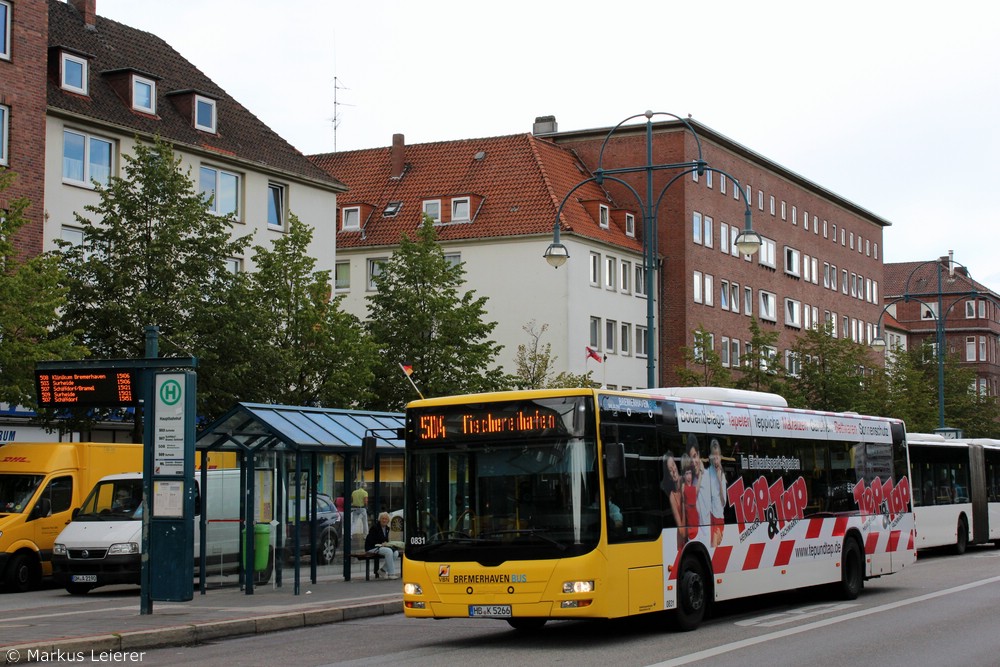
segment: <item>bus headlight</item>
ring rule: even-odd
[[[128,542],[130,543],[120,543],[112,544],[108,550],[107,555],[120,555],[137,554],[140,552],[138,543]]]
[[[567,581],[563,583],[562,591],[564,594],[581,593],[588,593],[593,592],[595,588],[593,579],[589,581]]]
[[[422,595],[423,593],[422,588],[419,584],[413,583],[405,583],[403,586],[403,593],[407,595]]]
[[[67,554],[67,550],[65,545],[60,543],[55,543],[53,547],[53,555],[66,556]]]

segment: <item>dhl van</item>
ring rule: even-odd
[[[109,474],[142,471],[143,449],[142,444],[112,443],[49,442],[45,443],[15,443],[0,446],[0,581],[8,590],[25,591],[37,586],[42,578],[52,575],[51,559],[55,538],[71,522],[73,509],[78,508],[99,479]]]

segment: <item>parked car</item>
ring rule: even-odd
[[[321,565],[327,565],[333,562],[342,537],[342,513],[338,511],[331,497],[324,494],[317,494],[315,523],[317,539],[317,562]],[[299,526],[300,556],[309,557],[312,552],[310,540],[310,525],[308,519],[308,499],[303,499],[297,503],[295,499],[290,499],[286,520],[285,547],[286,561],[291,563],[294,559],[296,515],[295,510],[297,504],[299,508]]]

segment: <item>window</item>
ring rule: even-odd
[[[987,357],[986,352],[987,352],[986,341],[986,336],[979,336],[979,361],[986,361]]]
[[[693,212],[692,225],[692,237],[695,244],[702,244],[702,215],[698,212]]]
[[[6,0],[0,0],[0,59],[10,60],[10,39],[11,17],[11,4]]]
[[[335,263],[335,289],[340,290],[345,290],[350,288],[350,262],[347,260],[342,260]]]
[[[769,199],[770,215],[774,216],[776,212],[776,202],[775,198],[772,194]]]
[[[709,274],[705,274],[704,279],[704,293],[705,305],[710,306],[714,306],[714,277]]]
[[[976,310],[975,306],[976,302],[973,300],[967,300],[965,303],[965,318],[970,319],[976,318]]]
[[[605,257],[605,271],[604,275],[605,283],[605,289],[614,290],[617,273],[616,259],[613,257]]]
[[[824,262],[823,269],[824,269],[823,278],[823,287],[829,289],[830,287],[830,265],[828,262]]]
[[[986,318],[986,308],[987,300],[978,300],[978,312],[980,318]],[[875,297],[877,303],[877,281],[875,284]]]
[[[351,207],[349,208],[344,208],[342,212],[342,230],[346,231],[351,230],[360,230],[360,207]]]
[[[850,295],[853,297],[858,297],[857,282],[858,275],[852,272],[850,275]]]
[[[760,264],[771,268],[775,268],[775,256],[776,246],[774,241],[762,236],[762,243],[759,252],[759,256],[758,260]]]
[[[211,200],[209,208],[215,214],[224,216],[231,214],[239,219],[239,205],[240,191],[239,176],[234,173],[212,167],[202,166],[200,170],[200,186],[202,194]]]
[[[748,316],[752,316],[753,310],[752,306],[753,304],[753,291],[751,287],[745,285],[744,290],[744,314]]]
[[[801,369],[800,359],[798,355],[790,350],[786,350],[785,355],[786,359],[785,360],[786,369],[789,375],[793,377],[799,376]]]
[[[703,296],[702,292],[703,286],[703,276],[701,272],[695,271],[693,275],[693,299],[695,303],[703,303]]]
[[[873,243],[873,257],[876,261],[877,260],[879,259],[878,254],[878,243]]]
[[[739,256],[738,248],[736,242],[740,232],[739,228],[735,225],[730,225],[730,254],[735,257]],[[748,262],[751,256],[747,255],[745,257]]]
[[[638,325],[635,326],[635,344],[636,356],[640,357],[644,357],[648,356],[647,335],[647,327]]]
[[[284,229],[285,215],[285,186],[275,183],[268,183],[268,195],[267,220],[269,228]]]
[[[137,75],[133,75],[132,80],[132,106],[135,110],[155,115],[156,111],[156,89],[154,81]]]
[[[849,286],[849,277],[847,269],[842,269],[842,291],[844,295],[848,294]]]
[[[764,209],[764,198],[763,191],[759,189],[758,192],[758,209],[761,211],[765,210]]]
[[[819,230],[819,221],[818,216],[814,215],[813,218],[813,229],[814,235],[818,236]]]
[[[871,256],[871,243],[870,239],[866,239],[865,242],[865,252],[866,256]]]
[[[736,313],[740,313],[740,286],[736,283],[731,283],[731,293],[730,304],[732,312]]]
[[[435,223],[439,223],[441,220],[441,204],[440,200],[425,200],[423,203],[423,213],[431,217]]]
[[[626,235],[630,237],[635,237],[635,215],[631,213],[625,213],[625,227]]]
[[[600,227],[605,229],[609,228],[609,207],[605,205],[601,204],[599,207],[599,223]]]
[[[470,199],[467,197],[463,198],[453,198],[451,204],[451,221],[466,221],[470,220]]]
[[[730,235],[728,223],[720,222],[720,232],[719,236],[720,240],[720,250],[722,253],[729,254],[730,250]]]
[[[709,169],[706,173],[706,187],[711,189],[713,186],[713,172]]]
[[[449,252],[444,254],[444,259],[449,267],[455,267],[462,263],[461,254],[460,252]]]
[[[620,330],[620,353],[624,356],[630,355],[631,343],[631,324],[626,323],[622,323]]]
[[[976,336],[966,336],[966,361],[976,361]]]
[[[799,251],[791,247],[785,246],[784,253],[784,273],[796,276],[800,276],[800,255]]]
[[[726,194],[727,185],[726,184],[727,178],[724,176],[720,176],[720,186],[719,188],[720,194]]]
[[[933,303],[925,303],[921,305],[921,320],[937,320],[937,304]]]
[[[759,311],[761,319],[776,322],[776,295],[772,293],[763,290],[759,290]]]
[[[798,225],[797,212],[797,208],[794,204],[791,208],[791,218],[792,224],[796,226]]]
[[[592,252],[590,254],[590,282],[591,286],[598,286],[600,283],[600,254]]]
[[[785,299],[785,326],[794,327],[798,329],[802,329],[802,304],[794,299]]]
[[[637,297],[646,297],[646,285],[645,278],[646,274],[644,265],[638,264],[635,267],[635,271],[634,292]]]
[[[627,294],[631,289],[631,263],[624,260],[620,262],[620,291]]]
[[[712,248],[714,243],[713,238],[713,218],[706,215],[703,219],[704,239],[704,246],[707,248]]]
[[[730,283],[726,280],[722,280],[720,283],[720,307],[724,310],[730,310],[730,303],[729,299],[730,295]]]
[[[740,341],[733,339],[730,344],[730,360],[731,366],[736,367],[741,366],[740,345]]]
[[[828,238],[828,224],[827,220],[823,220],[823,236],[824,238]]]
[[[386,205],[383,210],[383,217],[389,218],[394,217],[398,214],[402,207],[403,203],[404,202],[396,200],[398,201],[389,201]]]
[[[605,320],[605,353],[615,354],[616,350],[616,340],[618,329],[618,325],[616,321],[612,320]]]
[[[831,289],[835,292],[838,288],[838,271],[836,265],[831,265]]]
[[[809,229],[809,215],[807,211],[803,211],[803,221],[804,231],[808,231]]]
[[[372,258],[367,260],[367,289],[370,291],[374,291],[377,289],[375,280],[383,271],[387,259],[383,257],[381,258]]]
[[[228,272],[234,275],[241,273],[243,270],[243,264],[242,259],[238,258],[227,258],[225,261],[226,269]]]
[[[9,108],[5,106],[0,105],[0,164],[5,165],[9,164],[8,148],[8,136],[9,114]],[[0,4],[0,8],[2,8],[3,4]]]
[[[786,213],[786,203],[785,201],[781,201],[780,208],[780,216],[783,221],[787,220]]]
[[[65,90],[83,95],[88,95],[88,63],[86,59],[63,52],[61,55],[61,87]]]
[[[810,259],[811,275],[811,282],[814,284],[818,284],[818,260],[815,256]]]
[[[589,335],[590,341],[590,346],[597,350],[601,348],[600,338],[601,332],[601,318],[597,317],[590,317],[590,331]]]
[[[725,336],[721,337],[720,359],[721,365],[726,367],[730,366],[730,339]]]
[[[212,99],[198,95],[195,95],[194,101],[195,105],[195,112],[194,121],[195,129],[202,130],[208,132],[215,133],[217,125],[216,101]]]
[[[113,145],[111,141],[79,132],[64,129],[63,164],[63,181],[90,187],[92,180],[104,186],[108,184],[112,171],[112,165]]]

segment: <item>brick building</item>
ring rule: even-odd
[[[558,207],[577,184],[594,174],[609,128],[559,133],[553,117],[538,118],[531,134],[405,146],[400,135],[392,147],[311,156],[318,165],[349,185],[338,214],[338,291],[346,295],[345,307],[364,318],[371,273],[398,242],[400,232],[415,230],[424,211],[436,217],[444,251],[465,264],[469,288],[488,298],[489,317],[499,323],[495,335],[504,348],[501,361],[511,371],[517,346],[528,342],[523,330],[527,323],[547,324],[558,371],[595,371],[595,379],[611,387],[644,387],[646,307],[642,253],[642,204],[626,188],[610,179],[573,191],[560,212],[560,232],[571,259],[555,271],[540,258],[550,241]],[[675,384],[675,367],[682,362],[681,347],[693,345],[693,330],[704,325],[726,364],[737,368],[748,343],[750,314],[780,335],[776,355],[806,328],[831,320],[837,335],[870,343],[881,309],[882,231],[890,223],[696,122],[654,122],[651,160],[657,164],[690,163],[698,158],[699,136],[705,162],[739,180],[739,186],[715,171],[681,176],[666,190],[658,210],[656,243],[661,264],[654,287],[659,345],[656,362],[658,384]],[[614,132],[603,149],[604,170],[646,165],[646,125],[625,125]],[[744,194],[751,204],[754,229],[765,239],[760,254],[740,257],[731,244],[744,225]],[[679,170],[655,172],[654,199]],[[645,193],[644,174],[617,174],[638,192]],[[602,365],[592,364],[585,352],[586,346],[598,350]]]

